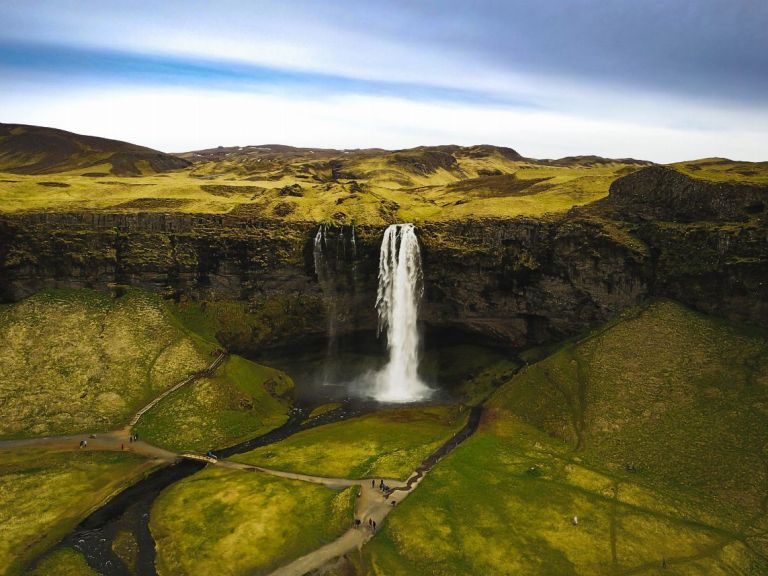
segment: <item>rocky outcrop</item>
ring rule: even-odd
[[[690,182],[687,177],[655,167],[641,170],[615,183],[608,200],[558,217],[471,220],[424,223],[418,228],[423,251],[426,290],[422,317],[429,327],[458,330],[479,339],[520,346],[549,341],[582,331],[651,296],[671,297],[697,309],[768,327],[768,229],[763,215],[744,211],[765,196],[765,188],[733,189]],[[236,337],[234,349],[269,346],[325,336],[327,306],[314,271],[313,242],[318,225],[233,215],[140,214],[84,212],[65,214],[30,213],[0,216],[0,298],[11,302],[48,287],[109,289],[121,284],[153,290],[178,300],[239,303],[247,320]],[[332,241],[341,229],[328,228],[328,258],[342,261],[335,269],[340,278],[334,284],[339,300],[336,328],[340,336],[375,329],[374,304],[382,227],[356,227],[356,261],[340,258],[332,251],[345,244]]]
[[[688,222],[705,220],[726,221],[744,221],[756,215],[764,214],[768,208],[768,189],[764,186],[726,182],[712,182],[689,177],[675,170],[661,166],[653,166],[638,171],[617,180],[612,184],[609,195],[602,203],[615,207],[624,218]]]

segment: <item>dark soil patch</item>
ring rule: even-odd
[[[110,176],[110,173],[104,172],[87,172],[80,175],[83,177],[91,177],[95,178],[100,177],[106,177]]]
[[[210,194],[221,197],[230,197],[237,194],[251,194],[252,196],[263,194],[267,189],[259,186],[245,185],[247,186],[218,185],[207,184],[199,186],[202,190]]]
[[[274,207],[273,211],[275,215],[283,217],[292,214],[296,209],[296,204],[291,202],[281,202]]]
[[[37,182],[38,185],[46,187],[66,188],[70,187],[70,184],[60,182],[48,181]]]
[[[116,205],[113,208],[146,209],[159,209],[163,208],[172,209],[178,209],[188,204],[188,200],[178,199],[146,198],[139,198]]]
[[[98,181],[97,184],[108,185],[116,185],[128,187],[140,187],[153,186],[156,184],[148,183],[133,183],[117,181]]]
[[[467,193],[477,197],[491,197],[522,196],[539,193],[555,185],[539,185],[535,191],[528,190],[533,186],[551,179],[551,177],[524,179],[518,179],[513,173],[508,175],[488,176],[465,180],[451,184],[447,187],[449,191]]]

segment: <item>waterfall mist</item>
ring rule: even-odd
[[[374,395],[377,400],[388,402],[409,402],[424,399],[432,392],[418,376],[419,353],[418,310],[423,290],[423,283],[420,248],[413,224],[395,224],[386,229],[380,250],[378,291],[376,304],[379,320],[379,333],[386,332],[389,357],[387,364],[375,375]]]

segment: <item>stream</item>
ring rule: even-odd
[[[82,553],[90,567],[103,576],[155,576],[155,543],[149,528],[149,516],[155,500],[163,490],[205,468],[206,463],[190,460],[181,460],[175,464],[159,469],[122,491],[80,522],[75,529],[54,547],[41,555],[29,567],[34,568],[41,559],[57,548],[72,548]],[[313,407],[309,405],[296,406],[292,408],[287,422],[274,430],[224,449],[213,451],[219,458],[225,458],[284,440],[298,432],[363,414],[380,407],[379,403],[346,401],[340,407],[305,422]],[[138,547],[134,566],[128,567],[111,548],[119,532],[132,533]]]

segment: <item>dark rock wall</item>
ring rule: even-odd
[[[559,217],[475,220],[427,223],[419,227],[425,274],[424,321],[433,328],[455,328],[480,339],[520,346],[554,340],[584,330],[651,296],[671,297],[700,310],[768,327],[768,229],[761,214],[744,217],[744,206],[752,210],[765,196],[765,188],[731,193],[718,184],[716,199],[708,199],[706,188],[695,182],[697,200],[685,196],[667,212],[643,199],[677,197],[679,183],[654,169],[645,169],[616,182],[608,200]],[[0,216],[0,299],[13,302],[48,287],[109,289],[115,285],[130,285],[156,291],[170,298],[203,301],[236,301],[256,310],[273,300],[302,322],[286,322],[264,342],[254,336],[253,348],[324,335],[327,326],[323,296],[313,270],[312,244],[318,226],[311,224],[231,216],[167,214],[115,214],[85,212],[68,214],[32,213]],[[343,259],[335,289],[339,297],[337,329],[341,335],[376,328],[374,308],[381,227],[356,227],[357,255],[354,272]],[[329,258],[334,258],[333,247],[343,245],[329,240]]]

